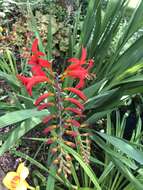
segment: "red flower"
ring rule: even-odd
[[[28,92],[31,97],[32,95],[32,90],[33,86],[37,85],[38,83],[45,82],[50,82],[49,78],[48,78],[44,76],[35,76],[31,77],[31,78],[26,87]]]
[[[32,73],[35,75],[47,76],[46,75],[45,73],[42,69],[42,67],[48,68],[52,67],[51,66],[50,62],[39,57],[41,56],[45,56],[46,55],[42,52],[38,51],[38,39],[36,38],[33,43],[32,46],[32,52],[33,54],[30,59],[28,63],[31,65],[33,65],[32,69]]]
[[[85,64],[86,58],[86,49],[84,48],[82,48],[82,52],[81,59],[73,58],[71,58],[67,61],[70,62],[75,63],[71,65],[68,67],[70,70],[76,69],[78,65],[79,66]]]
[[[73,78],[75,79],[79,79],[79,83],[77,84],[76,88],[80,89],[84,87],[85,83],[84,80],[89,77],[89,71],[93,65],[93,60],[88,60],[90,61],[86,64],[88,65],[86,69],[85,67],[86,53],[86,49],[84,48],[83,47],[82,52],[81,59],[73,58],[72,58],[67,61],[75,63],[73,64],[69,66],[68,66],[63,75],[62,78],[63,79],[68,76]]]
[[[28,92],[31,97],[32,95],[32,90],[33,86],[37,85],[38,83],[45,82],[50,82],[49,78],[48,78],[45,76],[40,76],[26,77],[21,75],[17,75],[18,79],[22,81],[20,82],[24,83],[22,84],[25,85]]]
[[[81,91],[77,89],[72,87],[67,87],[69,88],[64,88],[64,90],[67,90],[74,93],[83,100],[86,101],[87,99],[87,98],[82,91]]]
[[[35,66],[34,66],[31,68],[33,75],[38,76],[46,76],[45,72],[42,70],[41,66],[37,65]]]
[[[21,81],[24,86],[26,86],[28,83],[29,81],[30,83],[31,77],[26,77],[22,75],[17,75],[17,78]]]

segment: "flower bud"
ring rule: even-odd
[[[76,146],[75,143],[69,141],[65,141],[65,144],[73,148],[77,147]]]
[[[66,158],[67,161],[71,161],[72,159],[70,155],[68,153],[65,158]]]
[[[54,154],[58,151],[58,148],[56,147],[51,149],[51,153]]]
[[[53,162],[53,164],[58,164],[59,162],[58,158],[57,160],[56,158]]]

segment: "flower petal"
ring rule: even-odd
[[[81,64],[85,64],[86,56],[86,48],[82,48],[81,63]]]
[[[50,81],[47,77],[43,76],[33,76],[30,81],[27,85],[26,87],[28,92],[31,97],[32,95],[32,90],[33,86],[37,85],[38,83],[45,82],[50,82]]]
[[[71,58],[66,61],[70,62],[75,63],[77,64],[80,64],[80,60],[77,58]]]
[[[76,146],[76,144],[70,141],[65,141],[64,143],[69,146],[73,148],[77,147]]]
[[[19,181],[21,182],[17,185],[16,190],[25,190],[29,189],[30,186],[29,185],[24,179],[23,181]],[[30,189],[31,189],[31,188],[30,187]]]
[[[3,184],[4,184],[6,188],[11,189],[15,187],[16,187],[20,180],[20,178],[16,172],[8,172],[4,178],[3,180]]]
[[[20,179],[25,180],[29,174],[29,169],[26,167],[25,167],[24,163],[20,163],[17,169],[17,173],[20,177]]]
[[[38,51],[38,40],[39,39],[35,38],[32,45],[32,52],[34,53]]]
[[[46,60],[39,58],[38,60],[40,65],[42,66],[40,67],[50,68],[51,67],[51,63],[47,60]]]
[[[17,75],[17,77],[22,83],[22,84],[26,86],[28,83],[29,81],[30,83],[31,78],[30,77],[26,77],[22,75]]]
[[[89,70],[93,67],[94,61],[93,59],[90,59],[88,63],[88,67],[87,70]]]
[[[35,66],[34,66],[31,68],[33,75],[38,76],[46,76],[45,72],[41,69],[41,66],[37,65]]]
[[[83,79],[80,79],[79,83],[77,84],[75,88],[79,89],[83,88],[85,84]]]

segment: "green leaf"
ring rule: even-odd
[[[127,166],[134,170],[135,170],[137,169],[137,165],[130,159],[126,157],[120,152],[120,153],[116,150],[110,148],[109,144],[105,143],[98,135],[94,136],[91,136],[91,139],[97,143],[110,157],[111,160],[112,157],[116,157],[114,158],[118,159]]]
[[[10,133],[8,137],[5,141],[1,148],[0,149],[0,156],[1,156],[13,146],[15,145],[15,144],[18,140],[19,139],[29,131],[35,127],[40,123],[41,123],[41,120],[37,118],[33,118],[31,119],[26,121],[22,123],[21,124],[20,126],[15,129]]]
[[[120,48],[118,47],[126,43],[129,38],[140,28],[143,26],[143,1],[140,1],[140,2],[139,6],[135,9],[133,14],[132,15],[131,19],[130,19],[129,23],[124,31],[123,35],[122,35],[117,48]]]
[[[92,98],[91,98],[86,102],[85,107],[86,110],[94,108],[96,108],[96,109],[102,105],[106,106],[105,105],[105,103],[110,102],[110,101],[115,99],[115,101],[117,101],[117,97],[121,95],[120,94],[119,88],[117,88],[115,89],[101,93],[98,95]],[[112,102],[113,104],[113,101]]]
[[[138,163],[143,164],[143,155],[142,151],[139,150],[135,148],[132,145],[131,146],[129,142],[119,138],[108,135],[103,133],[99,133],[97,132],[98,134],[108,142],[110,143],[115,147],[124,153],[128,155],[127,156],[137,161]]]
[[[35,109],[27,109],[25,110],[16,111],[9,113],[8,113],[0,117],[0,128],[6,127],[6,126],[17,123],[18,122],[20,122],[26,119],[34,117],[39,117],[48,115],[50,113],[46,110],[38,111]]]
[[[140,61],[143,56],[142,46],[143,42],[143,37],[141,37],[137,40],[136,40],[134,44],[129,48],[119,57],[118,61],[114,63],[114,66],[110,69],[112,70],[108,73],[108,77],[112,72],[112,76],[116,71],[116,76],[120,75],[121,74],[126,70],[132,67],[137,63]]]
[[[20,87],[20,84],[15,76],[13,75],[8,74],[1,71],[0,72],[0,78],[4,79],[4,80],[8,81],[8,83],[12,84],[18,87]]]
[[[55,184],[55,176],[54,178],[53,174],[56,175],[56,171],[57,169],[55,165],[51,165],[50,169],[50,173],[52,173],[52,175],[49,175],[48,178],[46,188],[46,190],[50,190],[48,189],[53,190],[54,190]]]
[[[113,158],[112,157],[113,161],[119,169],[122,174],[124,174],[125,177],[129,180],[136,190],[142,190],[143,184],[141,184],[137,178],[132,174],[131,170],[130,170],[125,166],[123,164],[120,160]]]

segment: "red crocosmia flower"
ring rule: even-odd
[[[54,96],[54,94],[50,92],[48,93],[42,94],[42,95],[38,97],[34,104],[36,105],[34,106],[36,106],[42,102],[42,101],[50,96]]]
[[[84,106],[77,100],[73,98],[65,98],[65,101],[69,101],[74,104],[79,108],[82,110],[84,110]]]
[[[90,60],[86,65],[88,65],[86,69],[85,67],[86,53],[86,51],[84,47],[82,50],[82,54],[81,59],[79,59],[73,58],[69,59],[69,61],[75,63],[71,65],[69,66],[68,66],[63,75],[62,78],[63,79],[68,76],[73,78],[75,79],[79,79],[79,82],[75,88],[76,88],[80,89],[84,87],[85,83],[84,81],[87,77],[88,79],[90,75],[89,76],[89,71],[93,65],[93,61]]]
[[[87,98],[82,91],[81,91],[77,89],[72,87],[67,87],[69,88],[64,88],[64,90],[67,90],[74,93],[75,94],[83,100],[86,101],[87,99]]]
[[[70,64],[69,69],[72,69],[70,70],[77,68],[77,66],[84,65],[86,60],[86,49],[84,48],[82,48],[82,52],[81,59],[73,58],[68,59],[68,63],[69,62],[75,63],[71,65]]]
[[[32,54],[33,54],[30,59],[28,63],[31,65],[33,65],[32,69],[32,73],[35,75],[40,75],[45,76],[47,75],[43,72],[45,71],[42,71],[42,67],[49,68],[51,67],[51,63],[48,61],[41,58],[40,57],[40,56],[44,56],[46,55],[42,52],[38,51],[38,39],[36,38],[33,43],[32,48]]]
[[[63,110],[68,111],[70,111],[80,116],[82,115],[82,111],[81,110],[77,108],[68,107]]]
[[[50,82],[49,78],[48,78],[44,76],[33,76],[33,78],[32,76],[30,80],[27,84],[26,87],[28,92],[31,97],[32,95],[32,90],[33,86],[37,85],[38,83],[45,82]]]
[[[42,67],[49,68],[51,67],[51,63],[50,62],[39,57],[39,55],[41,55],[45,56],[44,52],[43,54],[41,54],[42,52],[40,54],[38,53],[34,55],[31,56],[31,58],[28,63],[31,65],[38,65]]]
[[[39,111],[44,109],[55,105],[53,102],[47,102],[49,103],[44,103],[38,106],[38,109]]]
[[[41,69],[41,66],[37,65],[35,66],[34,66],[31,68],[33,75],[38,76],[46,76],[45,72]]]
[[[21,81],[24,86],[25,86],[30,82],[31,78],[32,77],[26,77],[22,75],[17,75],[17,78]]]
[[[36,53],[37,51],[38,53],[38,39],[36,37],[34,41],[33,40],[32,48],[32,52]]]

